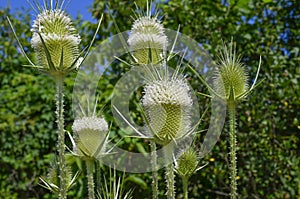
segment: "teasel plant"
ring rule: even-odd
[[[165,177],[167,186],[166,193],[168,199],[175,198],[175,180],[173,158],[173,153],[175,145],[182,139],[190,134],[194,130],[191,126],[190,118],[189,114],[193,103],[190,93],[190,89],[184,77],[180,72],[180,63],[173,71],[169,71],[167,64],[168,59],[173,56],[167,57],[166,51],[168,40],[163,26],[158,18],[158,14],[152,16],[150,10],[150,6],[147,1],[147,14],[137,15],[133,25],[128,40],[128,49],[133,60],[133,64],[129,64],[121,60],[123,62],[133,67],[142,68],[143,73],[146,84],[144,88],[144,94],[141,101],[141,105],[139,108],[142,113],[146,126],[145,132],[140,132],[131,125],[117,108],[118,107],[114,107],[115,111],[136,131],[141,138],[146,138],[150,140],[151,152],[152,156],[151,160],[152,170],[152,183],[153,199],[158,199],[157,154],[157,145],[162,146],[167,164],[165,173]]]
[[[167,198],[170,199],[175,198],[175,176],[174,172],[175,170],[173,161],[175,147],[185,139],[192,136],[198,124],[192,126],[191,115],[193,104],[193,100],[191,96],[191,90],[184,76],[180,70],[180,65],[178,65],[174,71],[168,71],[165,60],[159,65],[149,67],[149,73],[145,75],[146,84],[144,88],[143,95],[139,109],[145,122],[145,128],[143,132],[140,131],[133,126],[115,106],[115,110],[121,117],[138,135],[138,137],[148,139],[153,143],[162,147],[166,162],[165,177],[167,187],[166,192]],[[153,148],[150,149],[153,156]],[[151,160],[156,161],[156,157]],[[153,195],[153,199],[158,196]]]
[[[164,28],[159,19],[158,21],[158,13],[153,16],[151,13],[150,8],[151,5],[147,3],[147,9],[146,14],[142,14],[138,16],[135,16],[135,20],[132,27],[128,41],[130,51],[133,59],[136,64],[143,67],[147,70],[149,65],[154,65],[160,63],[165,53],[166,49],[167,41],[167,37],[164,32]],[[157,147],[155,141],[151,140],[150,142],[150,146],[152,154],[151,162],[152,168],[152,183],[153,199],[158,199],[158,184],[157,161],[157,152],[156,154]]]
[[[73,146],[73,150],[69,150],[73,156],[78,157],[84,161],[86,165],[88,188],[88,199],[95,199],[95,185],[94,174],[96,169],[95,166],[96,161],[100,161],[104,156],[109,155],[113,148],[108,149],[109,142],[109,129],[108,124],[104,118],[100,116],[101,110],[98,114],[96,110],[97,106],[97,99],[91,110],[89,101],[87,101],[87,110],[84,110],[83,106],[79,105],[81,113],[75,120],[72,126],[73,136],[69,133],[68,134]]]
[[[133,61],[129,63],[116,57],[120,61],[132,67],[137,67],[139,71],[143,71],[144,78],[146,83],[141,101],[141,105],[138,105],[144,119],[146,128],[145,132],[141,132],[134,127],[115,106],[114,109],[129,126],[138,134],[140,138],[146,138],[150,140],[151,152],[152,178],[152,183],[153,199],[158,199],[157,163],[157,144],[163,148],[165,158],[168,163],[166,167],[165,177],[167,186],[166,193],[168,199],[175,198],[175,180],[173,159],[175,146],[182,140],[192,135],[197,125],[191,128],[191,120],[190,115],[193,104],[190,88],[180,68],[181,62],[171,72],[166,63],[174,56],[172,51],[167,55],[167,51],[168,39],[165,33],[165,29],[158,18],[158,13],[151,15],[151,5],[147,2],[147,12],[135,16],[134,22],[127,42],[123,41],[124,45],[128,50]]]
[[[131,58],[131,64],[117,57],[115,58],[129,66],[142,68],[144,70],[145,78],[149,80],[151,79],[153,80],[155,79],[152,73],[154,69],[157,65],[161,66],[162,61],[165,57],[168,40],[165,34],[165,30],[161,22],[158,18],[158,12],[153,12],[156,14],[152,14],[151,9],[151,3],[147,2],[147,8],[146,13],[141,10],[141,14],[137,14],[133,17],[134,21],[130,33],[128,40],[126,42],[123,37],[121,39]],[[154,199],[158,199],[158,193],[157,152],[156,154],[157,148],[155,140],[151,140],[150,145],[152,156],[151,155],[152,177],[152,191],[153,193],[152,198]],[[114,107],[118,114],[121,114],[116,107]],[[118,30],[117,23],[115,22],[116,26]],[[136,4],[136,8],[139,9],[137,5]]]
[[[191,146],[190,148],[182,150],[182,151],[178,153],[178,157],[174,158],[175,170],[175,171],[182,181],[182,184],[184,199],[188,199],[188,186],[189,178],[193,175],[198,171],[205,167],[208,164],[202,165],[204,166],[199,166],[200,158],[198,154],[197,150],[195,146]]]
[[[230,181],[231,193],[230,195],[231,199],[236,199],[238,195],[237,190],[237,157],[236,153],[237,149],[237,142],[236,117],[237,115],[236,108],[239,103],[245,100],[248,95],[258,86],[264,81],[262,80],[257,83],[257,81],[261,65],[261,56],[260,58],[256,75],[251,86],[248,85],[249,77],[244,64],[241,61],[242,57],[236,53],[236,45],[232,40],[227,46],[224,42],[219,54],[218,59],[218,65],[213,82],[213,86],[208,85],[206,81],[191,67],[190,68],[198,77],[203,84],[207,87],[212,96],[206,95],[212,98],[216,98],[227,105],[229,116],[229,125],[230,165]]]
[[[55,80],[56,88],[56,92],[55,96],[56,102],[56,119],[58,127],[58,141],[57,145],[58,155],[57,162],[59,170],[59,199],[67,199],[67,168],[65,158],[65,146],[64,113],[64,77],[70,73],[76,72],[81,64],[87,56],[93,44],[100,27],[102,16],[101,18],[94,36],[88,47],[87,47],[80,52],[79,47],[81,39],[70,18],[65,11],[65,0],[43,0],[42,4],[34,0],[30,3],[37,15],[33,23],[31,30],[33,34],[31,40],[31,45],[34,51],[36,63],[30,60],[20,42],[9,18],[7,19],[12,29],[20,48],[21,52],[28,61],[29,65],[24,65],[31,67],[49,75]]]

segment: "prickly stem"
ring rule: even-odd
[[[58,128],[58,152],[59,156],[58,159],[59,171],[60,187],[59,198],[62,199],[66,199],[67,197],[67,193],[66,172],[66,165],[64,151],[65,153],[65,138],[64,123],[64,119],[63,114],[64,110],[63,103],[64,103],[63,98],[64,97],[63,92],[63,87],[64,77],[62,76],[58,76],[55,78],[56,86],[56,113]]]
[[[152,189],[153,197],[151,198],[155,199],[158,199],[158,181],[157,164],[157,160],[156,145],[155,141],[151,141],[150,146],[151,144],[151,149],[152,155],[151,159],[152,169]]]
[[[236,180],[237,172],[236,153],[236,125],[236,107],[234,103],[228,105],[228,108],[230,120],[230,168],[231,186],[231,199],[236,199],[237,197],[237,184]]]

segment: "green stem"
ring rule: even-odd
[[[65,140],[64,121],[63,114],[64,110],[63,105],[64,101],[63,100],[64,95],[63,94],[63,86],[64,78],[63,76],[59,76],[55,78],[56,86],[56,113],[58,128],[58,152],[59,156],[58,159],[59,171],[60,187],[59,198],[62,199],[66,199],[67,197],[66,173],[66,165],[64,151],[65,153]]]
[[[86,162],[87,175],[88,183],[88,193],[89,199],[95,199],[95,198],[94,187],[95,189],[94,180],[93,174],[94,168],[94,163],[93,159],[87,159]]]
[[[230,124],[230,161],[231,165],[230,166],[231,184],[231,199],[236,199],[237,197],[237,184],[236,180],[237,172],[236,153],[236,126],[235,128],[236,122],[236,107],[234,103],[233,103],[228,106],[229,110]]]
[[[175,182],[174,177],[175,179],[174,170],[174,164],[172,163],[170,164],[166,167],[166,173],[165,173],[167,185],[167,198],[170,199],[175,199]]]
[[[156,143],[153,141],[151,141],[150,146],[151,144],[151,149],[152,155],[151,159],[152,169],[152,187],[153,197],[151,198],[155,199],[158,199],[158,181],[157,164],[157,160]]]
[[[167,186],[166,195],[167,195],[167,199],[175,199],[175,184],[174,165],[172,160],[173,148],[173,143],[169,144],[163,148],[164,150],[165,160],[171,163],[166,166],[165,177],[166,182]]]
[[[188,199],[188,177],[183,177],[182,180],[183,185],[184,199]]]

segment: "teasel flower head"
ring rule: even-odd
[[[151,63],[156,64],[162,60],[166,49],[167,43],[167,36],[165,35],[165,31],[161,21],[157,19],[157,16],[152,16],[149,12],[146,16],[141,16],[135,20],[130,33],[128,40],[129,47],[137,64],[143,65]]]
[[[178,158],[176,158],[175,164],[175,168],[177,173],[180,177],[187,178],[191,176],[197,169],[199,162],[199,156],[198,158],[197,153],[192,147],[188,149],[187,149],[181,153],[180,153]]]
[[[83,51],[79,51],[79,46],[81,39],[74,26],[70,17],[65,12],[63,8],[65,1],[57,0],[43,0],[43,6],[37,1],[28,1],[36,12],[37,16],[33,23],[31,30],[33,34],[31,40],[31,45],[35,53],[36,63],[30,60],[25,51],[17,35],[9,18],[7,17],[8,22],[19,45],[21,52],[26,58],[30,65],[24,65],[27,66],[33,67],[53,77],[62,77],[78,69],[81,64],[88,54],[94,42],[102,21],[103,15],[99,21],[96,31],[90,44]]]
[[[214,81],[214,89],[213,93],[217,96],[225,101],[230,104],[234,103],[238,103],[239,101],[244,100],[247,95],[254,89],[260,68],[261,60],[260,61],[258,69],[253,85],[249,89],[248,80],[248,74],[243,63],[241,61],[241,57],[236,54],[236,47],[231,40],[229,46],[224,45],[220,53],[219,58],[219,64]]]
[[[34,49],[37,65],[41,67],[42,71],[44,71],[54,76],[63,74],[64,75],[78,68],[83,58],[79,57],[79,45],[81,40],[73,24],[71,19],[63,10],[54,8],[56,9],[46,9],[41,12],[36,18],[33,23],[32,29],[33,35],[31,41],[31,45]]]
[[[108,125],[105,119],[94,116],[87,116],[75,120],[73,124],[72,129],[75,134],[74,144],[75,152],[78,156],[82,157],[93,158],[100,158],[105,155],[107,151],[106,151],[108,140]]]
[[[153,135],[155,142],[161,145],[166,145],[171,142],[181,138],[188,134],[191,125],[190,118],[190,114],[193,102],[191,96],[189,87],[187,83],[183,78],[178,77],[174,79],[168,79],[156,80],[146,85],[144,91],[144,95],[142,100],[142,104],[144,108],[148,123],[148,127]]]

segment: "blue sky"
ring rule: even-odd
[[[67,4],[69,2],[68,6],[66,9],[67,12],[74,18],[79,14],[81,14],[82,15],[84,20],[87,20],[92,21],[91,13],[88,12],[88,9],[92,7],[92,4],[94,0],[66,0]],[[3,8],[7,6],[7,4],[9,4],[12,10],[17,10],[23,7],[26,8],[31,8],[30,4],[27,1],[27,0],[0,0],[0,8]],[[31,10],[30,14],[34,17],[36,16],[35,12]],[[40,2],[42,2],[42,0],[37,0]]]

